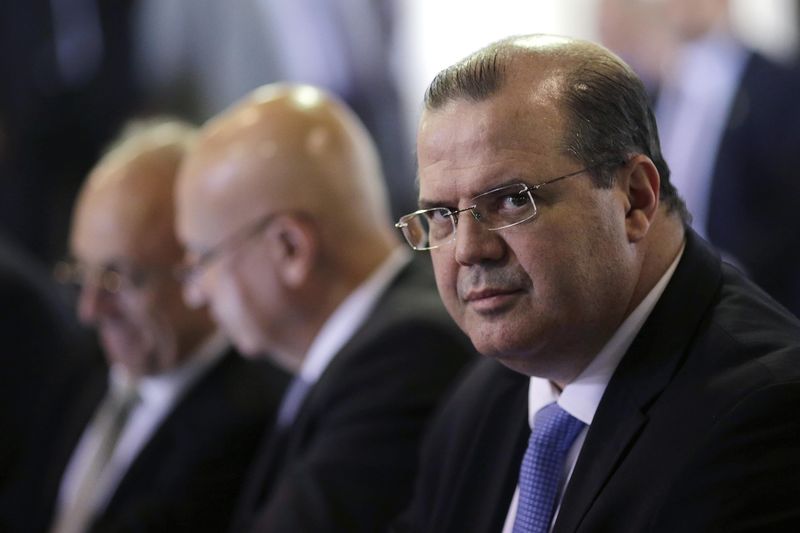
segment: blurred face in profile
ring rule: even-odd
[[[150,375],[168,371],[183,361],[211,330],[211,324],[204,310],[187,308],[182,299],[181,286],[173,272],[184,254],[174,235],[170,171],[174,173],[174,166],[155,157],[142,157],[120,168],[96,170],[81,195],[74,214],[70,243],[81,283],[78,312],[81,321],[97,329],[100,342],[110,363],[122,365],[133,376]],[[131,178],[137,174],[143,176],[141,180]]]
[[[321,326],[354,281],[390,248],[374,226],[385,217],[383,194],[374,176],[381,171],[368,134],[349,111],[317,88],[300,85],[273,84],[261,87],[203,127],[197,141],[181,165],[176,188],[178,237],[187,250],[185,294],[188,303],[208,305],[215,320],[244,355],[267,355],[291,370],[296,370]],[[354,242],[359,241],[358,257],[345,260],[339,256]]]
[[[254,202],[231,200],[225,195],[220,196],[206,190],[206,159],[198,163],[184,166],[178,190],[178,224],[181,240],[185,243],[189,268],[184,280],[184,296],[190,306],[208,306],[215,321],[243,354],[250,356],[278,355],[277,347],[294,318],[291,300],[284,297],[285,293],[271,249],[270,238],[286,218],[260,201]],[[234,197],[249,197],[259,199],[264,195],[248,190],[246,183],[236,182],[228,189]]]

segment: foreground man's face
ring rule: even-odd
[[[625,252],[624,212],[618,207],[618,189],[595,189],[587,173],[543,187],[535,196],[538,214],[534,219],[504,230],[488,231],[471,216],[459,216],[455,241],[431,251],[439,291],[449,312],[482,354],[495,357],[510,367],[525,374],[549,377],[552,370],[563,365],[559,358],[580,350],[614,329],[605,313],[620,307],[620,289],[615,272]],[[561,142],[565,125],[554,101],[530,90],[510,87],[488,100],[476,103],[458,100],[424,114],[419,131],[418,154],[421,205],[465,208],[473,196],[499,186],[520,182],[532,185],[581,169],[581,164],[564,155]]]

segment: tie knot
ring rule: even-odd
[[[127,415],[141,399],[137,388],[134,384],[130,384],[123,387],[113,388],[109,391],[109,395],[106,401],[106,405],[105,409],[113,418],[125,418]]]
[[[534,424],[531,439],[533,444],[549,448],[559,453],[566,453],[585,424],[571,415],[554,402],[540,409],[534,416]]]

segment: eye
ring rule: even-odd
[[[525,207],[531,202],[527,193],[514,193],[505,195],[500,198],[499,207],[502,209],[516,209]]]
[[[530,209],[531,201],[527,192],[519,192],[519,188],[513,191],[500,191],[495,195],[487,197],[488,203],[487,207],[489,212],[505,217],[511,215]]]
[[[449,209],[445,208],[436,208],[425,211],[425,216],[429,224],[437,225],[440,224],[451,224],[450,220],[453,216],[453,212]]]

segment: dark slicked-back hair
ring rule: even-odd
[[[428,87],[425,97],[425,109],[433,111],[454,100],[483,101],[499,93],[510,76],[522,69],[547,69],[563,80],[560,102],[565,113],[567,127],[563,141],[564,152],[590,169],[596,186],[606,188],[612,186],[616,168],[634,154],[644,154],[652,160],[660,175],[660,198],[669,210],[677,213],[687,226],[691,219],[683,201],[669,179],[670,172],[661,152],[656,124],[644,85],[628,65],[607,49],[589,42],[543,35],[508,38],[489,45],[439,73]]]

